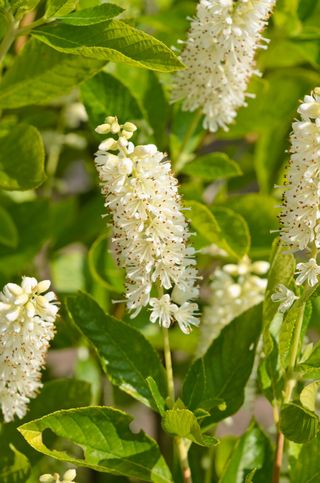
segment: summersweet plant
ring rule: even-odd
[[[157,483],[307,483],[320,481],[319,385],[320,375],[320,0],[114,0],[0,0],[0,419],[0,483],[106,483],[151,481]]]

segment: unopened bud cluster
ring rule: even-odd
[[[13,283],[8,283],[0,294],[0,403],[5,422],[12,421],[15,415],[22,419],[27,410],[27,405],[30,399],[36,396],[39,389],[42,385],[40,380],[41,372],[50,340],[53,338],[55,330],[54,324],[58,310],[55,294],[47,291],[51,282],[47,280],[39,282],[33,277],[23,277],[21,285]]]
[[[60,479],[60,475],[58,473],[50,474],[44,474],[40,476],[39,481],[42,483],[76,483],[75,479],[77,475],[76,474],[76,470],[74,469],[70,469],[65,472],[62,478],[63,479]]]
[[[214,132],[220,127],[226,129],[236,116],[238,108],[246,105],[246,97],[253,96],[246,93],[249,81],[253,74],[260,75],[255,66],[255,55],[257,48],[266,48],[267,39],[263,38],[260,32],[266,26],[268,17],[276,0],[200,0],[197,9],[197,15],[192,21],[186,45],[180,57],[187,68],[176,73],[173,88],[172,101],[184,100],[182,106],[184,110],[191,111],[198,109],[204,114],[204,127]]]
[[[118,134],[119,136],[118,142],[124,145],[127,145],[127,141],[132,137],[137,128],[133,123],[127,121],[124,125],[119,124],[118,119],[113,116],[108,116],[103,124],[99,125],[95,130],[98,134],[109,134],[114,135]],[[110,137],[100,144],[99,148],[106,151],[111,150],[117,150],[118,145],[114,138]]]
[[[164,153],[159,152],[155,145],[135,145],[129,140],[137,127],[130,122],[120,125],[116,117],[108,116],[104,123],[96,128],[97,133],[117,135],[117,139],[109,137],[100,144],[95,161],[101,182],[103,194],[106,200],[105,205],[113,216],[113,249],[119,265],[126,270],[126,290],[127,306],[134,318],[142,308],[150,305],[152,309],[150,320],[154,322],[158,321],[162,326],[169,327],[174,320],[186,334],[190,332],[190,325],[198,325],[199,321],[195,315],[198,308],[197,304],[190,301],[198,297],[197,280],[198,276],[195,266],[194,249],[186,244],[190,236],[187,223],[182,211],[181,199],[178,193],[177,180],[172,176],[170,163]]]

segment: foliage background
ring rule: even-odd
[[[157,67],[155,55],[150,70],[138,67],[134,61],[119,63],[98,55],[94,44],[99,45],[99,23],[94,25],[88,35],[91,43],[89,55],[68,50],[67,40],[53,46],[44,26],[29,32],[27,23],[41,17],[47,7],[45,2],[11,0],[12,7],[26,20],[26,36],[18,38],[4,59],[0,87],[1,122],[0,185],[0,285],[34,273],[40,279],[50,278],[61,302],[61,314],[43,378],[45,385],[38,398],[31,403],[25,422],[57,410],[96,404],[112,405],[136,416],[134,428],[142,427],[157,439],[166,458],[171,459],[170,440],[161,430],[160,418],[106,379],[97,353],[88,342],[85,323],[80,329],[72,322],[65,305],[66,298],[80,290],[89,294],[106,311],[140,331],[161,352],[162,342],[159,328],[149,324],[147,312],[131,321],[122,306],[111,303],[123,292],[123,275],[113,261],[108,249],[110,234],[101,215],[104,211],[93,160],[100,138],[94,132],[94,127],[108,115],[117,115],[121,122],[134,121],[140,128],[137,143],[154,142],[169,155],[180,181],[184,199],[192,208],[190,216],[196,234],[194,242],[198,248],[214,243],[228,250],[228,261],[236,261],[246,254],[253,260],[270,259],[272,249],[273,230],[278,228],[277,216],[281,193],[273,187],[283,182],[290,129],[300,99],[320,83],[319,69],[320,57],[320,0],[279,0],[265,36],[271,39],[268,50],[259,52],[257,63],[264,76],[253,80],[249,89],[257,95],[239,112],[236,122],[228,132],[207,133],[198,125],[190,137],[194,116],[169,103],[170,77],[170,63]],[[257,469],[252,481],[269,481],[273,457],[272,439],[274,430],[263,416],[272,411],[267,399],[269,390],[261,391],[261,383],[258,387],[260,409],[247,409],[251,415],[255,411],[271,439],[252,421],[240,439],[226,434],[239,431],[239,427],[218,431],[222,436],[220,445],[209,448],[193,444],[190,450],[190,461],[195,482],[225,481],[243,481],[250,471]],[[195,14],[195,1],[153,0],[115,0],[125,11],[121,16],[128,24],[149,33],[169,46],[178,46],[177,39],[184,39],[188,28],[187,16]],[[35,482],[41,473],[63,470],[64,464],[35,451],[26,443],[16,429],[21,421],[1,426],[0,451],[0,481]],[[300,456],[296,461],[297,448],[292,444],[290,482],[316,481],[320,473],[318,462],[319,436],[299,448]],[[170,333],[178,388],[195,353],[198,335],[196,329],[188,338],[175,328]],[[237,334],[230,329],[223,352],[214,361],[218,370],[235,351],[239,365],[247,363],[248,355],[240,344],[231,347],[231,341]],[[79,482],[128,481],[126,477],[110,475],[83,468],[79,473]],[[315,296],[310,304],[309,338],[316,341],[319,334],[320,298]],[[200,255],[199,262],[205,282],[221,258]],[[262,317],[257,315],[246,336],[242,331],[239,336],[249,347]],[[235,393],[243,391],[246,380],[239,375],[233,380]],[[78,10],[99,5],[99,0],[79,0]],[[0,36],[6,36],[6,15],[0,14]],[[131,336],[123,330],[123,344],[131,351]],[[89,119],[79,118],[79,102],[84,104]],[[180,481],[179,469],[174,469],[174,481]],[[54,443],[61,449],[66,443],[60,439]],[[190,389],[196,380],[191,378]]]

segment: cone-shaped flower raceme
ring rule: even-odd
[[[118,138],[109,137],[100,144],[95,160],[106,201],[105,205],[111,212],[113,219],[113,249],[119,265],[126,270],[126,290],[127,306],[134,318],[143,307],[150,305],[152,310],[150,320],[154,322],[158,321],[161,326],[169,327],[174,320],[186,334],[190,332],[190,325],[199,325],[195,313],[199,307],[192,300],[198,296],[197,279],[193,248],[186,245],[190,236],[187,223],[182,211],[181,200],[178,193],[177,180],[172,176],[170,162],[166,158],[165,154],[158,151],[155,145],[135,145],[129,141],[137,127],[133,124],[128,122],[120,126],[116,117],[108,116],[104,124],[97,127],[96,132],[103,134],[111,133]]]
[[[320,88],[316,88],[310,95],[306,95],[298,110],[301,118],[293,123],[293,130],[291,136],[291,155],[287,175],[287,181],[283,198],[283,205],[280,217],[281,223],[280,235],[283,242],[293,253],[304,249],[307,256],[307,261],[298,263],[296,284],[301,285],[306,281],[309,286],[316,285],[320,271],[316,258],[317,252],[320,246]]]
[[[47,291],[51,285],[49,280],[38,282],[35,278],[23,277],[21,286],[14,283],[7,283],[0,295],[0,396],[1,408],[6,422],[12,421],[16,414],[20,419],[26,414],[28,401],[37,395],[38,390],[42,385],[40,380],[41,376],[41,369],[44,364],[49,342],[54,337],[54,324],[58,311],[55,294]]]
[[[192,21],[190,30],[184,51],[181,56],[186,69],[175,74],[172,98],[173,102],[183,99],[183,110],[193,111],[199,108],[205,116],[204,121],[204,128],[215,131],[220,127],[226,129],[236,116],[238,108],[246,105],[247,89],[248,83],[252,75],[260,75],[255,66],[255,54],[257,48],[266,48],[266,40],[262,37],[261,32],[275,3],[275,0],[200,0],[197,9],[197,15]]]

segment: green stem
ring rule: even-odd
[[[38,19],[24,27],[22,27],[16,31],[18,36],[25,35],[29,34],[31,30],[37,27],[47,23],[53,20],[54,19],[48,19],[44,17],[42,17]]]
[[[171,352],[170,348],[169,333],[168,329],[163,327],[162,329],[163,333],[163,346],[165,362],[167,380],[168,394],[170,398],[171,398],[173,402],[175,399],[174,380],[173,377],[173,372]]]
[[[208,451],[208,466],[206,470],[204,479],[204,483],[212,483],[213,471],[213,459],[215,448],[214,446],[211,446]]]
[[[188,460],[188,449],[183,438],[177,437],[176,440],[176,444],[178,452],[180,464],[181,466],[183,477],[185,483],[192,483],[192,477],[190,468]]]
[[[170,399],[174,402],[175,398],[175,394],[173,374],[172,359],[171,354],[169,337],[169,333],[168,329],[163,327],[162,329],[163,337],[163,346],[165,362],[167,380],[168,392]],[[188,449],[186,444],[183,438],[177,437],[174,440],[176,447],[183,476],[184,482],[187,483],[192,483],[191,471],[189,466],[188,459]]]
[[[15,39],[17,30],[16,29],[16,24],[15,20],[12,15],[8,15],[7,19],[8,25],[8,27],[6,32],[0,45],[0,62],[1,64],[5,56],[9,50]]]
[[[297,361],[299,347],[301,336],[301,332],[303,323],[303,319],[305,307],[305,302],[300,302],[301,304],[299,315],[294,330],[293,342],[290,348],[288,367],[286,373],[286,380],[284,390],[284,396],[283,400],[285,404],[289,402],[291,398],[292,394],[296,381],[294,376],[294,372]],[[283,434],[280,430],[280,428],[278,428],[277,442],[276,447],[276,452],[273,471],[273,476],[272,483],[279,483],[280,479],[284,444],[285,439]]]
[[[301,336],[301,332],[303,323],[303,319],[305,307],[304,301],[301,305],[298,319],[296,325],[295,325],[293,342],[290,349],[289,359],[287,373],[284,398],[284,402],[287,403],[290,401],[293,389],[295,385],[294,370],[296,365]]]
[[[186,152],[185,148],[188,144],[195,131],[198,126],[200,120],[203,115],[201,109],[199,109],[195,111],[193,118],[185,134],[183,139],[179,150],[176,157],[175,164],[175,171],[177,172],[182,169],[185,163],[183,156]]]

